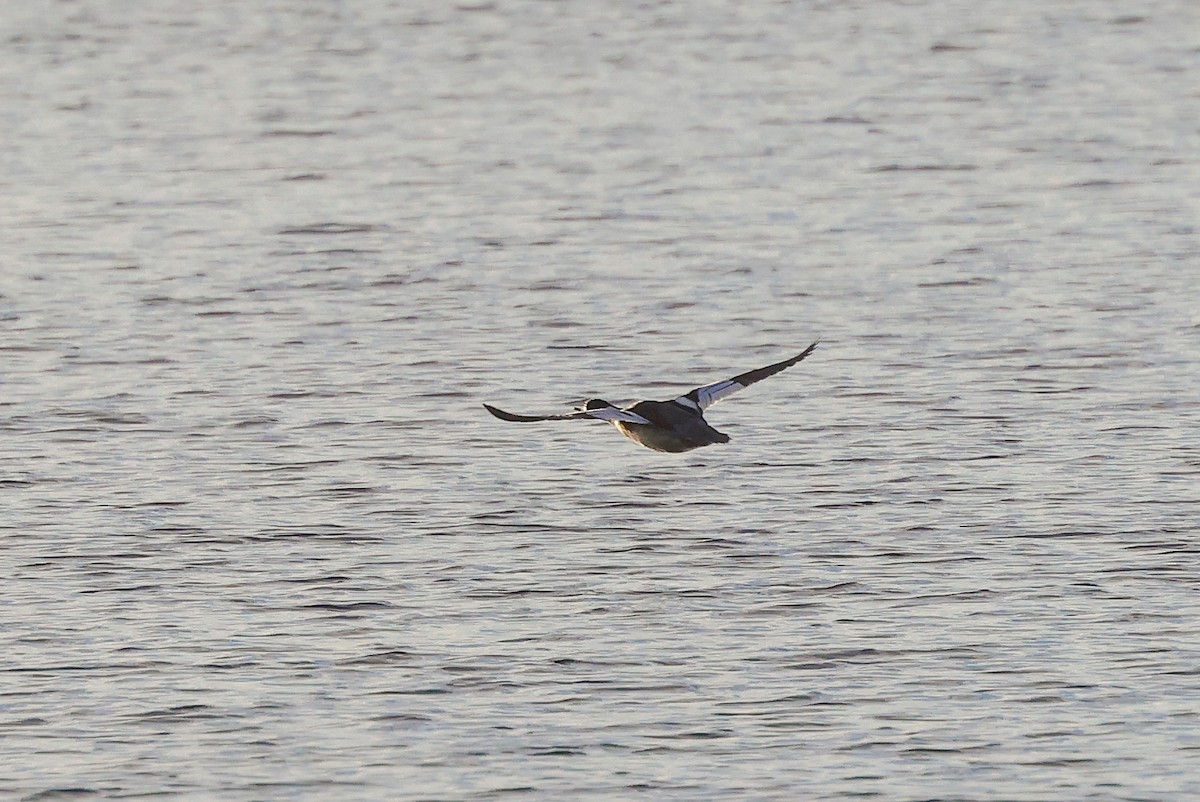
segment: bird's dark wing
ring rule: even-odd
[[[650,424],[649,420],[635,413],[617,409],[612,407],[563,414],[530,416],[510,413],[485,403],[482,405],[493,415],[502,420],[512,422],[534,422],[558,420],[591,419],[609,421],[622,421],[627,423]]]
[[[746,372],[732,378],[697,388],[675,400],[686,405],[689,401],[703,410],[734,393],[797,364],[813,352],[819,343],[815,342],[795,357],[771,365]]]
[[[502,420],[512,422],[535,422],[555,420],[592,419],[591,415],[586,412],[580,412],[551,415],[523,415],[510,413],[485,403],[483,406],[493,415]]]

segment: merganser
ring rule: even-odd
[[[714,383],[696,388],[686,394],[668,401],[641,401],[624,410],[602,399],[589,399],[573,413],[544,415],[521,415],[507,412],[485,403],[484,407],[498,419],[513,422],[533,422],[557,420],[597,419],[613,423],[622,434],[643,446],[661,452],[678,453],[713,444],[729,442],[731,437],[712,428],[703,417],[703,410],[734,393],[796,364],[812,354],[819,341],[812,344],[797,356]]]

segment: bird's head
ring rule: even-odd
[[[577,408],[580,411],[590,411],[609,408],[614,408],[614,405],[607,401],[606,400],[593,398],[585,401],[581,406]]]

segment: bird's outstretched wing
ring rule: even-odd
[[[543,415],[520,415],[504,411],[485,403],[482,405],[493,415],[502,420],[512,422],[535,422],[557,420],[592,419],[610,421],[622,421],[627,423],[650,424],[649,420],[635,413],[624,411],[611,407],[563,414]]]
[[[502,420],[512,422],[534,422],[554,420],[565,420],[591,418],[587,412],[578,412],[565,414],[543,415],[523,415],[510,413],[485,403],[483,406],[493,415]]]
[[[797,364],[813,352],[820,341],[813,343],[801,353],[794,357],[771,365],[746,372],[732,378],[697,388],[675,400],[686,405],[689,401],[703,410],[734,393]]]

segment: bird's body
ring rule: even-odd
[[[684,395],[667,401],[641,401],[626,409],[621,409],[602,399],[590,399],[574,413],[532,416],[509,413],[487,404],[485,408],[496,417],[511,422],[531,422],[551,420],[597,419],[612,422],[621,433],[639,444],[656,451],[678,453],[713,444],[729,442],[730,438],[709,425],[702,414],[706,408],[733,393],[796,364],[812,353],[818,343],[814,343],[798,355],[777,363],[741,374],[730,379],[699,387]]]
[[[676,400],[662,402],[654,401],[643,401],[631,406],[628,410],[651,421],[650,425],[621,421],[615,421],[616,428],[627,437],[646,447],[657,451],[677,453],[707,445],[730,442],[729,436],[716,430],[707,423],[698,407],[690,406]]]

